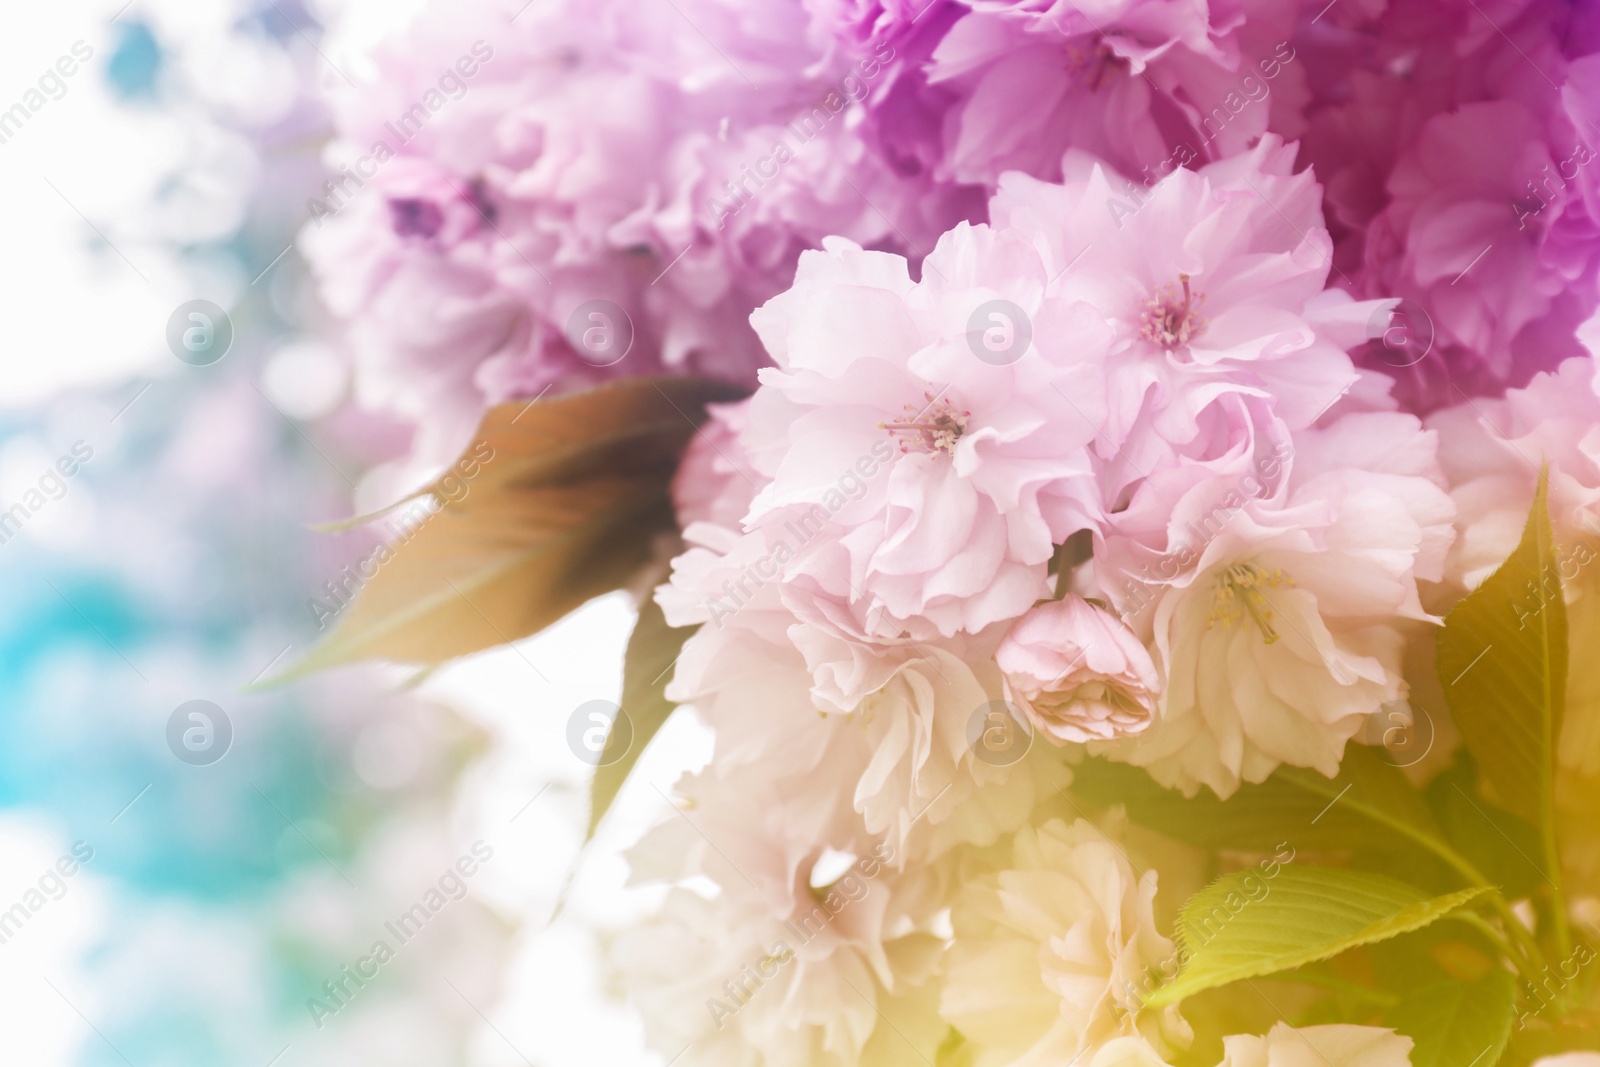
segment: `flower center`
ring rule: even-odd
[[[1213,604],[1206,621],[1207,630],[1219,625],[1224,629],[1231,629],[1236,622],[1242,625],[1246,615],[1259,628],[1266,644],[1273,644],[1280,636],[1272,625],[1274,613],[1263,589],[1294,585],[1277,567],[1268,572],[1251,563],[1243,563],[1227,568],[1218,578]]]
[[[430,239],[436,236],[443,227],[444,217],[441,208],[433,201],[417,198],[399,198],[389,200],[391,227],[396,235],[404,237],[418,237]]]
[[[1066,50],[1066,59],[1069,75],[1073,77],[1091,93],[1097,92],[1110,74],[1127,67],[1127,62],[1117,55],[1103,39],[1098,37],[1091,43],[1082,42],[1069,45]]]
[[[1101,679],[1096,679],[1065,689],[1059,689],[1041,694],[1035,705],[1058,711],[1067,711],[1079,704],[1100,704],[1108,706],[1114,711],[1126,714],[1141,714],[1143,709],[1139,702],[1120,686]]]
[[[1141,316],[1140,335],[1169,351],[1186,345],[1204,331],[1208,320],[1197,311],[1205,299],[1205,294],[1191,291],[1190,275],[1180,273],[1181,299],[1178,289],[1171,285],[1164,285],[1149,299],[1145,301],[1145,310]]]
[[[957,411],[948,400],[940,400],[930,391],[924,394],[925,402],[921,407],[911,404],[905,405],[901,421],[880,423],[879,428],[886,430],[896,442],[900,452],[943,453],[952,454],[971,417],[971,411]]]

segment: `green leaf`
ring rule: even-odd
[[[1513,974],[1498,967],[1474,982],[1448,981],[1425,987],[1406,996],[1385,1014],[1389,1026],[1414,1040],[1415,1046],[1410,1061],[1412,1067],[1492,1067],[1499,1062],[1510,1038],[1515,1015],[1516,988]]]
[[[1600,1011],[1592,1008],[1579,1008],[1560,1018],[1535,1018],[1514,1031],[1510,1048],[1505,1058],[1506,1067],[1526,1067],[1541,1060],[1573,1051],[1593,1051],[1600,1048]]]
[[[1207,790],[1190,799],[1158,784],[1142,769],[1097,758],[1086,759],[1074,767],[1073,794],[1098,805],[1122,804],[1133,821],[1198,847],[1270,852],[1286,841],[1298,849],[1386,849],[1392,852],[1414,849],[1418,844],[1437,854],[1449,850],[1425,800],[1400,770],[1382,760],[1378,750],[1354,744],[1348,745],[1339,775],[1331,780],[1312,770],[1282,767],[1261,784],[1244,784],[1230,799],[1220,800]]]
[[[1531,896],[1543,883],[1543,876],[1532,858],[1541,854],[1539,833],[1525,821],[1484,799],[1477,788],[1478,771],[1469,751],[1459,750],[1455,764],[1428,784],[1424,793],[1449,841],[1510,899]]]
[[[1502,944],[1490,924],[1467,921],[1467,915],[1458,913],[1450,919],[1398,938],[1368,946],[1363,955],[1376,983],[1397,998],[1437,983],[1448,981],[1475,980],[1491,970],[1500,967],[1505,955]]]
[[[1568,652],[1566,612],[1556,563],[1547,500],[1547,477],[1542,472],[1520,544],[1505,563],[1450,611],[1438,636],[1437,670],[1455,720],[1491,791],[1505,809],[1553,835],[1554,752],[1564,712]],[[1554,875],[1553,851],[1544,857]]]
[[[297,664],[262,685],[273,685],[334,665],[371,658],[430,665],[530,636],[592,598],[625,586],[657,557],[657,537],[677,529],[669,489],[681,452],[705,417],[705,404],[738,396],[732,387],[708,380],[639,378],[547,401],[509,403],[489,411],[473,444],[447,475],[417,495],[431,497],[438,509],[372,558],[371,573],[329,637]]]
[[[682,646],[695,627],[673,628],[667,625],[660,607],[650,598],[640,606],[639,616],[627,648],[624,664],[621,708],[627,719],[627,727],[619,730],[620,715],[610,730],[591,784],[591,811],[586,837],[592,837],[642,752],[676,707],[663,694]]]
[[[1278,983],[1289,983],[1327,990],[1329,995],[1320,998],[1288,1019],[1294,1027],[1335,1023],[1366,1023],[1372,1021],[1376,1013],[1394,1004],[1399,998],[1389,991],[1363,984],[1344,974],[1337,965],[1341,960],[1318,962],[1301,968],[1272,975],[1263,981]]]
[[[1183,908],[1178,921],[1178,941],[1185,960],[1177,977],[1145,998],[1147,1006],[1162,1006],[1228,983],[1300,968],[1348,950],[1422,928],[1489,891],[1483,886],[1433,898],[1415,887],[1382,876],[1350,870],[1291,864],[1262,869],[1252,868],[1223,877],[1191,898]]]

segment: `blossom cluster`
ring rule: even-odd
[[[831,233],[908,254],[981,206],[983,192],[937,181],[868,144],[862,102],[892,75],[893,46],[848,53],[828,40],[801,5],[789,2],[747,10],[718,0],[665,3],[481,0],[465,5],[433,5],[375,57],[376,81],[332,98],[340,134],[329,155],[336,172],[309,206],[306,245],[330,309],[346,323],[362,402],[417,424],[424,458],[444,459],[463,446],[487,405],[624,376],[678,371],[750,381],[765,358],[746,320],[752,309],[789,285],[798,253]]]
[[[348,319],[366,396],[455,445],[486,405],[631,374],[698,373],[745,383],[749,399],[711,407],[672,484],[683,543],[655,597],[671,627],[692,629],[665,690],[714,731],[714,755],[675,786],[684,813],[651,830],[629,855],[637,881],[670,885],[658,916],[620,936],[615,959],[663,1057],[716,1065],[908,1063],[1160,1067],[1196,1048],[1196,1020],[1141,996],[1175,959],[1173,908],[1217,871],[1199,855],[1073,793],[1085,759],[1131,765],[1182,796],[1226,800],[1286,767],[1333,779],[1356,746],[1379,744],[1389,715],[1440,705],[1431,654],[1442,616],[1515,549],[1544,464],[1575,634],[1595,635],[1592,546],[1600,534],[1600,274],[1600,8],[1554,0],[1122,0],[1080,5],[1063,0],[687,0],[631,6],[601,2],[454,7],[381,56],[382,90],[354,93],[341,120],[347,149],[361,150],[472,41],[491,53],[347,206],[310,235],[333,308]],[[1411,1062],[1412,1039],[1385,1026],[1280,1024],[1218,1037],[1228,1067],[1394,1067]],[[1561,733],[1559,761],[1579,782],[1600,783],[1600,730],[1589,716]],[[1600,850],[1575,850],[1574,876],[1600,888]],[[1566,824],[1585,819],[1582,790],[1561,801]]]
[[[694,371],[748,382],[769,358],[746,321],[751,311],[790,285],[799,254],[833,234],[919,262],[944,230],[986,218],[986,203],[1008,173],[1062,182],[1071,150],[1102,161],[1116,219],[1138,214],[1167,175],[1236,157],[1273,133],[1294,147],[1295,170],[1316,172],[1332,255],[1331,285],[1358,298],[1399,300],[1365,323],[1356,361],[1397,377],[1401,404],[1418,413],[1516,385],[1578,353],[1574,329],[1594,312],[1600,211],[1600,17],[1571,0],[1345,0],[1324,6],[1288,0],[1125,0],[1084,9],[1061,0],[787,0],[760,6],[717,0],[652,4],[481,1],[432,7],[375,58],[376,80],[332,95],[340,136],[329,154],[336,171],[310,205],[306,244],[328,305],[346,325],[362,402],[418,424],[420,454],[432,461],[454,454],[486,405],[628,374]]]
[[[1330,243],[1313,174],[1294,170],[1293,149],[1270,134],[1234,158],[1168,175],[1129,218],[1106,211],[1115,187],[1106,162],[1074,152],[1061,183],[1007,174],[989,207],[990,224],[960,224],[942,236],[913,281],[905,258],[834,237],[801,256],[794,284],[751,317],[772,362],[750,400],[717,411],[677,476],[687,547],[657,597],[673,626],[693,626],[667,694],[694,707],[717,734],[716,756],[679,788],[693,803],[695,830],[670,823],[640,846],[642,856],[675,858],[657,877],[707,876],[720,886],[717,907],[749,909],[748,924],[715,924],[730,940],[709,973],[674,977],[676,999],[749,1002],[733,1020],[689,1015],[661,1046],[703,1039],[759,1049],[770,1062],[812,1042],[846,1062],[866,1062],[879,1015],[938,1037],[953,1026],[988,1064],[1064,1062],[1083,1054],[1154,1064],[1187,1044],[1188,1026],[1175,1009],[1143,1014],[1130,991],[1175,951],[1153,916],[1158,872],[1129,858],[1134,842],[1072,809],[1072,762],[1085,752],[1139,765],[1164,785],[1226,797],[1286,764],[1331,775],[1378,709],[1407,699],[1405,648],[1438,620],[1422,602],[1423,586],[1447,582],[1456,514],[1435,431],[1395,406],[1383,382],[1347,355],[1381,302],[1360,302],[1328,284]],[[803,951],[770,927],[814,906],[831,855],[859,856],[880,844],[894,853],[864,898]],[[740,972],[721,961],[758,951],[799,964],[777,972],[788,993],[720,990]],[[703,900],[681,897],[642,939],[704,935]],[[1353,1036],[1380,1063],[1405,1063],[1406,1044]],[[991,348],[987,315],[1011,316],[1010,350]],[[718,846],[710,855],[686,836],[699,831]]]

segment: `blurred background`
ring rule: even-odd
[[[0,1063],[42,1067],[262,1067],[648,1063],[633,1016],[605,984],[605,937],[652,901],[627,889],[619,849],[662,809],[652,789],[698,758],[705,741],[680,716],[650,749],[599,838],[581,848],[590,768],[566,743],[568,717],[584,701],[620,696],[620,654],[633,609],[621,595],[595,602],[542,636],[417,678],[397,669],[351,668],[276,689],[250,689],[307,651],[350,586],[345,570],[374,549],[374,531],[318,532],[398,476],[406,433],[351,408],[344,356],[332,346],[297,244],[324,175],[322,85],[369,76],[362,57],[414,14],[415,0],[69,0],[7,9],[0,47],[0,192],[6,205],[0,255],[6,350],[0,357],[0,948]],[[397,923],[421,902],[428,920]]]

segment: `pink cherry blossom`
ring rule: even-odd
[[[747,441],[752,459],[771,479],[756,498],[748,521],[775,536],[786,530],[801,549],[784,570],[784,597],[803,619],[865,641],[972,633],[1019,614],[1041,595],[1054,545],[1092,520],[1095,509],[1088,451],[1102,407],[1098,382],[1111,333],[1091,308],[1048,297],[1046,267],[1030,243],[1014,232],[961,225],[946,235],[926,260],[923,280],[912,283],[904,260],[835,240],[803,258],[794,287],[759,310],[753,321],[778,366],[762,373],[762,387],[752,400]],[[1009,321],[983,329],[1026,328],[1006,342],[1016,348],[995,359],[972,320],[998,301],[1020,312],[1028,327]]]
[[[1373,334],[1374,343],[1359,354],[1365,363],[1398,378],[1396,395],[1405,406],[1421,413],[1514,386],[1578,353],[1574,330],[1599,304],[1600,230],[1592,201],[1595,131],[1586,100],[1597,47],[1593,20],[1569,5],[1515,0],[1474,8],[1419,0],[1394,0],[1365,16],[1371,22],[1358,34],[1318,33],[1304,48],[1313,91],[1302,158],[1327,180],[1339,285],[1360,296],[1404,298],[1401,331]],[[1346,21],[1363,21],[1341,5]]]
[[[1005,676],[1007,696],[1021,707],[1035,727],[1058,743],[1109,740],[1138,733],[1149,725],[1162,682],[1147,650],[1129,628],[1109,612],[1071,594],[1061,600],[1038,604],[1015,623],[996,652],[996,662]]]
[[[340,135],[328,157],[339,170],[312,205],[305,243],[330,305],[347,326],[361,400],[423,425],[417,451],[428,461],[447,457],[462,445],[487,405],[590,385],[622,375],[692,372],[751,383],[765,355],[748,324],[749,311],[790,284],[798,255],[831,233],[913,254],[958,220],[981,210],[981,197],[902,170],[864,129],[863,98],[885,80],[880,61],[837,52],[796,3],[755,10],[721,0],[684,0],[644,11],[610,0],[590,6],[474,0],[459,12],[433,8],[375,57],[379,80],[334,95]],[[588,328],[598,307],[610,343],[595,349]]]
[[[1401,662],[1406,639],[1434,620],[1422,607],[1418,582],[1442,579],[1455,516],[1436,458],[1437,441],[1408,415],[1362,412],[1295,436],[1290,477],[1280,500],[1240,499],[1234,508],[1215,513],[1214,532],[1176,561],[1175,574],[1140,603],[1123,606],[1130,615],[1149,609],[1158,663],[1167,684],[1155,723],[1135,738],[1096,747],[1149,769],[1156,779],[1192,795],[1202,784],[1226,798],[1244,781],[1260,782],[1282,763],[1336,774],[1345,743],[1360,731],[1368,716],[1407,693]]]
[[[742,434],[747,420],[747,401],[734,403],[708,405],[708,418],[688,445],[672,483],[672,495],[680,527],[685,529],[701,521],[737,531],[760,484],[743,450]]]

